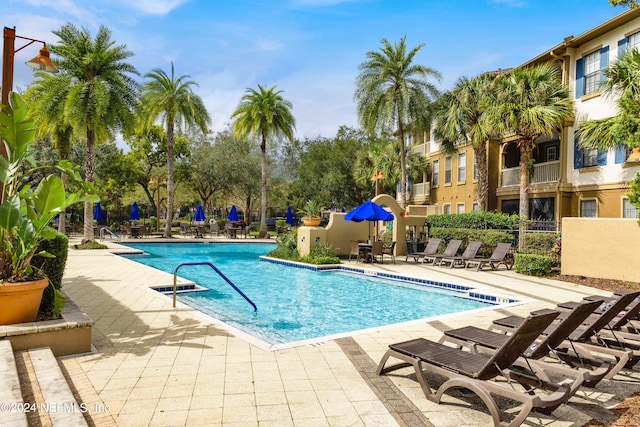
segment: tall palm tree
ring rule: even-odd
[[[147,80],[143,85],[141,100],[142,116],[150,127],[159,117],[166,127],[167,155],[167,214],[164,237],[171,237],[171,225],[173,214],[174,184],[174,164],[175,160],[174,151],[175,126],[198,126],[203,133],[207,134],[207,126],[212,122],[201,98],[193,93],[191,86],[198,86],[196,82],[192,81],[187,74],[176,78],[173,63],[172,63],[170,76],[160,69],[154,69],[144,76]]]
[[[459,146],[470,143],[473,147],[476,158],[478,174],[477,183],[477,202],[480,210],[486,210],[487,206],[489,189],[488,180],[487,153],[487,142],[490,134],[481,119],[483,112],[484,105],[492,89],[492,83],[495,77],[494,73],[484,73],[471,79],[464,77],[460,78],[452,90],[444,94],[438,101],[438,108],[435,115],[435,137],[442,141],[442,150],[448,153],[456,152]]]
[[[292,104],[281,96],[282,91],[276,90],[276,85],[268,89],[258,84],[258,90],[247,88],[245,94],[231,117],[234,121],[232,125],[234,134],[238,137],[259,140],[262,157],[261,223],[259,237],[263,237],[267,235],[266,215],[267,193],[267,171],[266,144],[268,138],[283,136],[292,142],[295,125],[295,119],[292,114]]]
[[[356,79],[356,89],[354,97],[357,103],[358,117],[363,128],[372,133],[382,131],[397,132],[400,148],[401,180],[401,206],[406,209],[407,200],[406,189],[407,177],[405,135],[411,125],[418,130],[427,129],[429,125],[431,101],[439,95],[438,90],[429,80],[433,78],[439,81],[441,77],[438,71],[422,65],[413,63],[415,56],[425,44],[420,44],[407,52],[406,36],[393,46],[387,39],[382,39],[380,51],[370,51],[366,53],[367,60],[359,65],[360,72]]]
[[[529,165],[535,145],[535,140],[541,135],[551,135],[562,128],[563,124],[573,116],[573,100],[569,95],[569,88],[561,81],[559,69],[554,64],[546,63],[545,64],[515,69],[508,73],[500,76],[495,80],[496,88],[495,97],[492,97],[482,117],[483,125],[494,132],[505,134],[511,133],[515,135],[520,154],[520,198],[519,211],[521,216],[527,217],[529,208],[528,192],[530,179],[529,174]]]
[[[618,113],[611,117],[601,119],[589,120],[580,123],[577,133],[579,143],[582,148],[596,148],[602,150],[616,147],[622,144],[630,148],[640,148],[640,52],[636,49],[631,49],[620,56],[616,61],[612,62],[604,72],[606,78],[602,85],[605,95],[610,96],[619,96],[616,102]]]
[[[130,75],[138,74],[135,67],[123,61],[132,55],[123,44],[118,46],[111,39],[111,31],[104,26],[100,27],[94,39],[86,28],[80,29],[69,23],[52,32],[60,38],[59,44],[50,46],[50,51],[56,55],[55,61],[60,72],[46,79],[44,73],[38,74],[39,79],[33,84],[43,86],[49,92],[40,107],[47,117],[48,122],[62,120],[61,129],[66,122],[71,125],[77,134],[82,134],[86,138],[85,171],[85,181],[94,183],[95,163],[95,146],[98,141],[112,137],[117,130],[125,129],[132,125],[134,120],[133,111],[136,104],[138,85]],[[84,226],[83,241],[89,241],[93,239],[92,203],[84,202]],[[63,107],[63,119],[59,118],[59,106]]]

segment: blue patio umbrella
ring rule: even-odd
[[[394,216],[379,205],[369,200],[350,211],[344,216],[345,220],[357,222],[365,221],[390,221],[394,219]],[[369,231],[369,240],[370,238],[370,229]]]
[[[137,202],[134,202],[132,206],[131,212],[130,215],[130,221],[133,221],[140,220],[140,217]]]
[[[103,219],[103,213],[101,208],[101,204],[98,200],[98,202],[96,202],[93,213],[93,219],[97,221],[102,221]]]
[[[193,221],[197,223],[204,223],[206,219],[202,206],[199,204],[197,207],[195,212],[192,218]]]
[[[288,206],[286,217],[286,224],[293,225],[291,226],[295,225],[295,221],[293,215],[291,206]]]
[[[239,222],[239,217],[237,211],[237,209],[234,204],[232,206],[228,214],[227,218],[229,222]]]

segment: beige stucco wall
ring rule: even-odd
[[[635,219],[583,218],[562,218],[562,236],[561,269],[562,274],[614,279],[636,282],[640,282],[640,270],[637,265],[640,260],[640,227]]]

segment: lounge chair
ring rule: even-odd
[[[431,263],[434,265],[438,265],[444,257],[451,257],[455,256],[462,242],[461,240],[453,239],[448,242],[448,243],[443,253],[439,254],[429,255],[425,255],[422,259],[422,263],[427,264]]]
[[[511,243],[498,243],[490,258],[475,258],[465,261],[465,269],[469,267],[475,267],[476,271],[478,271],[486,265],[490,266],[492,270],[496,270],[500,264],[504,264],[507,269],[511,269],[513,265],[513,261],[505,258],[511,247]]]
[[[530,347],[524,351],[523,356],[513,364],[526,370],[531,370],[537,376],[550,381],[547,372],[552,372],[568,378],[572,378],[567,399],[574,395],[582,385],[593,387],[610,371],[610,364],[590,359],[581,360],[579,366],[576,362],[569,365],[564,364],[561,358],[555,355],[555,349],[565,341],[572,332],[582,324],[600,305],[601,301],[583,301],[577,305],[562,319],[554,321]],[[472,326],[446,331],[440,342],[450,342],[454,344],[469,348],[474,352],[494,352],[504,344],[510,336]]]
[[[611,379],[624,368],[632,368],[640,359],[640,343],[635,343],[611,339],[600,333],[610,322],[624,310],[638,296],[640,292],[631,292],[621,296],[607,305],[599,316],[587,318],[587,322],[583,323],[556,348],[556,354],[564,360],[579,358],[600,359],[604,356],[614,363],[604,379]],[[504,332],[517,327],[525,320],[517,316],[510,316],[502,319],[494,320],[490,329]]]
[[[488,408],[496,426],[519,426],[526,418],[531,410],[543,411],[547,407],[555,408],[566,399],[569,388],[516,372],[509,368],[556,317],[558,312],[549,310],[544,313],[532,314],[522,324],[492,355],[481,353],[473,353],[422,338],[390,345],[377,368],[378,375],[409,366],[413,366],[417,378],[427,399],[439,404],[442,396],[449,388],[464,387],[476,394]],[[502,421],[502,414],[492,394],[505,397],[522,403],[522,408],[511,422]],[[425,370],[448,378],[434,393],[428,382]],[[491,380],[500,376],[506,377],[510,384],[502,384]],[[389,366],[385,366],[390,356],[403,361]],[[512,387],[515,381],[525,387],[523,392]],[[534,389],[544,394],[533,393]]]
[[[413,260],[417,262],[425,256],[429,255],[433,255],[437,253],[441,240],[442,239],[436,238],[430,238],[427,243],[424,250],[421,252],[415,252],[407,253],[405,260],[406,262],[410,256],[415,259]]]
[[[471,241],[467,246],[461,256],[443,257],[440,261],[439,266],[444,266],[448,265],[450,269],[451,268],[458,266],[464,267],[467,261],[476,257],[476,255],[482,244],[481,242]]]

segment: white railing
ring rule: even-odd
[[[547,162],[534,165],[534,172],[531,178],[531,184],[547,183],[552,182],[557,182],[559,178],[560,165],[560,161],[554,161],[550,162]],[[502,187],[517,186],[520,184],[520,170],[520,167],[502,169]]]
[[[414,154],[420,154],[424,155],[428,153],[425,150],[426,146],[427,145],[423,143],[423,144],[416,145],[411,148],[411,152]]]
[[[407,199],[408,201],[419,198],[430,198],[430,182],[425,182],[423,183],[411,183],[410,190],[407,194]],[[401,196],[400,192],[397,192],[396,196],[396,200],[400,203]]]

